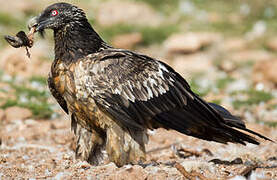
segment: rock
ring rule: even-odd
[[[277,59],[270,59],[272,60],[268,60],[256,62],[253,69],[252,78],[255,83],[259,83],[260,82],[269,84],[277,86]]]
[[[7,121],[9,122],[15,120],[23,120],[28,118],[32,116],[32,112],[28,109],[19,107],[10,107],[5,110],[5,116]]]
[[[164,50],[159,44],[151,44],[153,45],[145,46],[140,46],[135,50],[138,52],[142,54],[144,54],[148,56],[152,57],[156,59],[161,60],[166,63],[170,65],[171,59],[170,57],[166,57],[167,55],[167,54]]]
[[[84,169],[88,169],[92,166],[87,162],[86,161],[84,162],[81,164],[80,163],[80,168]]]
[[[119,179],[146,179],[147,175],[147,174],[144,169],[141,166],[136,165],[129,167],[124,167],[126,168],[119,171],[114,174],[113,174],[108,178],[114,179],[118,179],[118,177],[120,177]]]
[[[55,120],[51,122],[50,128],[53,129],[58,129],[69,128],[67,123],[66,125],[64,122]]]
[[[5,114],[4,110],[0,109],[0,121],[2,121],[5,115]]]
[[[197,53],[195,54],[179,56],[175,58],[174,59],[170,65],[178,72],[186,77],[190,76],[191,73],[198,72],[202,72],[209,71],[212,69],[208,69],[212,66],[212,59],[208,54],[204,53]]]
[[[130,49],[139,43],[142,42],[142,35],[139,33],[132,33],[128,34],[124,34],[115,36],[112,40],[112,45],[117,48],[128,49]]]
[[[186,171],[190,172],[194,170],[196,171],[200,169],[203,170],[205,170],[212,171],[212,167],[210,162],[202,161],[188,160],[180,164],[186,169]]]
[[[10,75],[13,75],[20,74],[24,76],[27,71],[30,71],[31,66],[27,65],[30,63],[28,63],[29,59],[28,58],[25,54],[26,53],[24,48],[16,49],[10,48],[2,51],[5,52],[2,57],[3,58],[0,67],[6,70],[4,71]]]
[[[189,32],[191,33],[187,33],[175,34],[171,35],[164,43],[165,49],[170,53],[193,53],[199,50],[204,47],[208,46],[217,41],[221,38],[220,37],[218,34],[212,33],[195,33]]]
[[[58,180],[65,179],[66,176],[67,178],[68,174],[67,172],[60,172],[59,173],[58,172],[54,178],[54,179]]]
[[[266,45],[270,50],[277,51],[277,38],[272,38],[274,39],[271,39],[268,41]]]
[[[261,61],[269,59],[270,59],[274,56],[272,54],[266,51],[262,50],[243,50],[241,51],[235,52],[229,55],[229,59],[233,61],[241,63],[241,62],[256,61]]]
[[[243,40],[245,39],[239,38],[230,38],[232,39],[228,39],[224,41],[223,46],[224,50],[229,51],[234,51],[243,50],[247,48],[247,41]]]
[[[107,1],[102,3],[99,7],[96,15],[96,19],[100,25],[105,26],[109,26],[111,25],[123,23],[147,26],[156,26],[160,24],[161,24],[162,18],[162,17],[149,6],[145,3],[132,1],[128,2],[129,1],[122,1],[114,0],[112,1]]]
[[[219,69],[224,71],[228,73],[234,71],[237,67],[236,63],[232,61],[228,60],[224,60],[222,61],[217,65]]]
[[[24,78],[34,76],[34,75],[47,77],[47,75],[49,71],[51,66],[51,62],[47,61],[43,61],[40,59],[44,59],[49,56],[49,52],[53,52],[49,49],[49,45],[48,44],[42,41],[40,42],[35,42],[39,45],[35,45],[32,49],[29,50],[31,55],[31,60],[26,56],[26,52],[24,48],[15,49],[11,47],[9,47],[3,50],[4,54],[3,52],[0,67],[1,69],[5,69],[5,73],[9,74],[10,75],[19,75]]]
[[[250,88],[250,84],[249,80],[242,78],[238,79],[238,80],[228,83],[228,86],[226,90],[229,94],[230,93],[237,91],[242,91],[246,90]]]
[[[261,37],[265,34],[267,30],[267,26],[266,22],[265,22],[261,20],[260,20],[255,23],[250,31],[246,33],[246,38],[250,40],[253,40],[257,38]]]

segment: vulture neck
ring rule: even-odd
[[[55,60],[60,60],[67,63],[74,62],[81,58],[85,57],[89,54],[94,53],[100,51],[101,48],[107,48],[109,47],[100,37],[94,30],[86,19],[82,22],[74,23],[68,25],[63,28],[65,29],[54,30],[55,52]]]

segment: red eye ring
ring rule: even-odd
[[[58,11],[56,10],[52,10],[51,13],[52,16],[54,16],[58,15]]]

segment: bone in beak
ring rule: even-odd
[[[37,17],[34,17],[30,19],[28,23],[28,29],[31,30],[32,28],[37,26],[38,25],[37,21]]]
[[[34,34],[36,31],[36,27],[31,27],[31,28],[27,36],[29,40],[30,45],[32,48],[34,41]]]

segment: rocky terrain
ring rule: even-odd
[[[120,0],[102,1],[98,0],[86,1],[73,1],[67,1],[82,7],[87,13],[89,20],[104,39],[115,47],[129,49],[146,54],[166,62],[187,79],[192,89],[208,101],[217,103],[225,107],[244,120],[249,128],[277,141],[277,44],[276,33],[277,3],[273,1],[259,0],[246,0],[242,2],[236,0],[224,1],[212,0],[208,2],[199,0],[166,0],[162,2],[155,0]],[[0,38],[0,179],[135,179],[261,179],[277,179],[277,144],[261,140],[261,144],[257,146],[249,144],[245,146],[233,144],[224,145],[200,140],[180,134],[174,131],[168,131],[161,129],[149,132],[150,140],[147,146],[147,165],[143,166],[135,165],[127,165],[118,169],[113,163],[107,162],[100,166],[93,166],[74,158],[74,136],[70,129],[70,120],[62,111],[50,94],[47,87],[46,79],[53,57],[53,41],[52,32],[47,32],[45,39],[36,34],[34,47],[30,50],[31,58],[27,58],[25,48],[15,49],[9,46],[4,40]],[[0,0],[0,35],[8,34],[13,35],[22,30],[27,31],[26,23],[30,17],[36,15],[46,6],[57,1],[15,0],[8,2]]]

